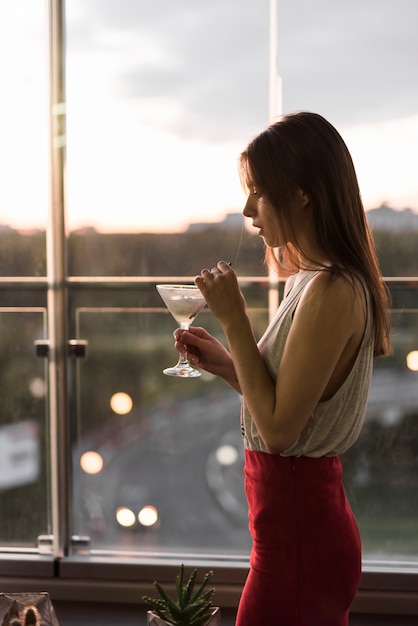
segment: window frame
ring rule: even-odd
[[[65,421],[70,419],[69,398],[65,398],[66,415],[60,419],[64,427],[65,441],[59,440],[63,430],[51,427],[51,449],[60,450],[64,447],[68,449],[61,459],[57,456],[55,470],[60,472],[67,500],[63,502],[63,495],[52,492],[52,507],[56,514],[52,518],[53,537],[50,554],[41,554],[38,550],[12,549],[0,551],[0,585],[3,592],[41,591],[47,589],[53,600],[79,602],[101,602],[135,604],[146,594],[152,592],[152,581],[157,579],[166,584],[172,584],[181,562],[190,567],[197,567],[199,571],[213,569],[214,573],[212,581],[216,588],[218,603],[227,609],[236,609],[249,566],[249,560],[231,556],[209,559],[201,555],[169,555],[93,551],[83,554],[83,548],[73,548],[70,534],[72,510],[71,497],[71,467],[61,460],[67,458],[71,442]],[[360,587],[352,606],[352,614],[396,615],[418,616],[418,562],[373,561],[364,559]],[[146,283],[153,284],[169,277],[102,277],[68,277],[62,285],[41,278],[7,277],[0,280],[0,288],[21,290],[29,286],[54,292],[61,289],[67,298],[70,288],[95,288],[104,286],[119,289]],[[418,289],[418,277],[390,277],[384,279],[389,286],[412,286]],[[278,289],[266,277],[242,277],[243,284],[260,283]],[[54,377],[61,362],[50,357],[50,371]],[[59,350],[49,337],[49,357]],[[66,338],[60,352],[68,353],[68,342]],[[57,407],[57,401],[53,399],[50,408]],[[50,294],[48,302],[54,297]]]
[[[65,182],[65,145],[62,139],[65,135],[64,0],[49,0],[50,108],[51,198],[47,237],[49,358],[51,439],[52,511],[53,544],[51,555],[20,550],[0,553],[0,584],[3,592],[48,591],[53,600],[68,600],[72,602],[102,602],[138,604],[143,594],[152,592],[152,580],[172,583],[181,561],[188,566],[214,570],[213,584],[216,588],[217,602],[225,608],[236,608],[248,569],[248,560],[229,558],[208,560],[198,556],[181,559],[176,557],[81,554],[70,554],[71,516],[71,489],[69,419],[69,403],[66,392],[68,344],[67,311],[68,290],[74,283],[91,282],[89,278],[78,277],[74,279],[66,276]],[[353,603],[352,612],[380,615],[418,615],[418,563],[399,565],[364,561],[359,591]],[[45,279],[18,279],[5,278],[0,283],[7,283],[7,288],[28,282],[46,287]],[[418,278],[387,278],[387,283],[406,282],[418,285]],[[157,282],[162,277],[141,277],[140,281]]]
[[[236,609],[248,569],[248,561],[213,560],[166,558],[112,557],[89,555],[77,555],[59,558],[38,555],[0,554],[0,582],[2,591],[8,593],[48,591],[53,601],[70,601],[74,603],[108,603],[112,605],[140,605],[142,596],[153,592],[152,581],[157,579],[170,590],[181,562],[187,567],[197,567],[200,572],[212,568],[214,572],[212,582],[216,589],[217,604],[226,609]],[[365,562],[359,590],[351,608],[351,614],[366,614],[378,616],[418,616],[418,569],[415,563],[408,570],[390,565],[369,565]]]

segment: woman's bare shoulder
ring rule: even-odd
[[[345,317],[353,314],[354,310],[359,309],[364,312],[365,308],[365,290],[361,279],[352,275],[347,272],[342,272],[334,273],[326,269],[318,272],[310,282],[302,298],[304,302],[309,308],[320,309],[324,309],[336,311]]]

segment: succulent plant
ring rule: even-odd
[[[197,574],[197,569],[194,569],[187,581],[184,581],[184,566],[182,563],[179,573],[176,578],[176,599],[171,599],[164,589],[158,581],[154,581],[154,586],[159,594],[160,598],[152,598],[148,596],[143,596],[144,600],[151,605],[152,609],[161,619],[174,626],[202,626],[208,621],[211,616],[211,600],[215,590],[214,588],[205,591],[207,584],[213,573],[212,571],[206,573],[201,583],[195,592],[195,586]]]

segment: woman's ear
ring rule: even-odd
[[[306,207],[309,203],[310,201],[309,197],[305,191],[299,188],[297,190],[297,197],[300,202],[300,207],[302,208]]]

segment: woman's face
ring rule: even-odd
[[[243,211],[244,216],[251,218],[253,226],[259,229],[259,234],[264,240],[266,245],[272,248],[282,247],[289,243],[296,244],[292,239],[291,232],[297,233],[298,239],[306,237],[306,231],[309,231],[308,224],[309,214],[307,210],[308,203],[308,199],[301,189],[296,189],[290,196],[286,204],[286,210],[292,222],[290,230],[282,226],[277,216],[277,212],[267,198],[255,188],[251,188],[246,204]]]
[[[274,209],[268,200],[253,187],[248,196],[246,204],[243,210],[243,215],[251,219],[253,227],[259,229],[259,235],[263,238],[266,245],[273,248],[283,246],[286,242],[283,238]]]

